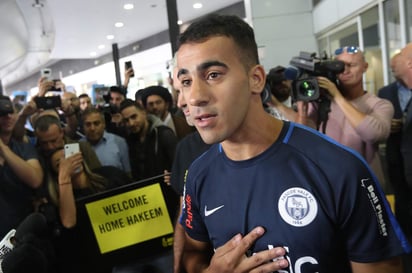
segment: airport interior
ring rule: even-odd
[[[163,86],[174,96],[173,77],[178,36],[188,28],[192,22],[208,14],[235,15],[241,18],[253,28],[258,49],[259,61],[267,73],[273,68],[296,69],[296,60],[305,56],[307,62],[332,60],[336,49],[354,47],[363,52],[364,59],[368,64],[368,69],[363,75],[363,89],[368,93],[378,96],[380,89],[397,81],[391,61],[412,41],[412,0],[193,0],[0,0],[0,95],[8,96],[16,107],[22,108],[39,94],[40,79],[45,76],[50,80],[64,82],[65,92],[73,93],[75,98],[86,94],[94,105],[104,105],[108,103],[106,96],[113,86],[123,86],[126,99],[135,100],[136,91],[152,86]],[[179,205],[179,197],[163,180],[165,176],[161,175],[138,184],[121,187],[103,196],[98,194],[91,197],[77,200],[79,218],[88,224],[81,233],[90,236],[83,240],[94,247],[89,248],[91,259],[97,263],[110,264],[113,273],[152,272],[167,272],[180,273],[173,267],[173,236]],[[378,156],[371,166],[389,203],[391,210],[395,211],[394,189],[388,171],[386,141],[376,143]],[[126,210],[136,208],[137,213],[124,217],[132,229],[121,232],[116,231],[126,224],[115,219],[113,215],[126,215]],[[412,258],[410,253],[404,260],[404,273],[412,272]],[[158,209],[143,211],[137,208],[146,202],[156,205]],[[149,222],[148,218],[157,220],[156,229],[149,226],[139,227],[140,223]],[[124,87],[125,76],[129,67],[133,69],[134,74]],[[409,196],[409,214],[412,220],[412,196]],[[106,212],[106,216],[97,216],[101,207]],[[137,200],[124,193],[131,192],[138,195]],[[284,272],[309,272],[294,268]],[[33,130],[33,125],[27,120],[26,129]],[[134,238],[133,233],[145,233]],[[139,258],[138,264],[133,261],[135,256]],[[37,271],[42,272],[61,272],[57,271]],[[19,272],[4,270],[0,272]]]

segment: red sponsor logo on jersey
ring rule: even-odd
[[[190,195],[187,194],[185,199],[186,207],[186,217],[185,224],[187,228],[193,229],[192,223],[193,217],[192,210],[192,206],[191,202],[192,202]]]

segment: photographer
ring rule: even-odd
[[[316,78],[319,86],[322,92],[328,92],[324,94],[330,101],[330,111],[327,115],[327,119],[319,122],[319,104],[315,102],[314,103],[298,102],[298,111],[294,116],[294,121],[313,127],[318,124],[318,129],[323,128],[325,134],[331,137],[340,143],[353,149],[359,152],[366,160],[370,165],[376,159],[378,142],[386,139],[390,133],[391,121],[394,112],[393,107],[390,102],[379,98],[373,94],[368,92],[363,89],[363,75],[367,70],[368,64],[365,60],[363,53],[358,47],[352,46],[346,46],[335,50],[335,59],[344,63],[344,68],[343,72],[337,75],[339,86],[326,77],[320,76]]]
[[[61,110],[65,119],[66,125],[64,128],[64,134],[72,138],[77,138],[76,133],[78,125],[78,121],[75,109],[70,100],[62,99],[62,96],[65,95],[65,86],[63,82],[59,81],[51,81],[44,77],[41,77],[38,81],[38,94],[33,97],[19,112],[16,125],[13,131],[13,136],[16,140],[23,141],[25,137],[26,133],[25,125],[27,121],[27,119],[34,120],[44,111],[50,109]],[[46,94],[57,89],[57,92],[63,92],[61,96],[57,95],[51,96],[46,96]]]

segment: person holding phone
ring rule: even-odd
[[[135,76],[134,74],[134,70],[132,65],[132,61],[126,61],[125,64],[124,82],[123,84],[126,89],[127,89],[130,79],[131,78]]]
[[[41,77],[38,81],[39,92],[19,111],[15,127],[13,131],[13,136],[18,140],[23,141],[26,136],[26,128],[25,126],[28,119],[33,120],[40,116],[42,112],[54,110],[58,117],[64,119],[66,126],[63,127],[65,135],[74,139],[78,138],[77,134],[77,130],[79,122],[76,113],[77,115],[76,105],[72,105],[71,100],[63,99],[65,98],[60,96],[70,92],[65,92],[56,96],[47,96],[50,92],[51,87],[54,86],[53,81],[49,81],[46,77]],[[65,84],[59,80],[58,85],[61,90],[65,90]],[[58,114],[58,110],[64,113],[62,116]],[[33,128],[34,124],[32,124]]]
[[[62,226],[61,235],[57,238],[55,242],[58,272],[110,272],[110,269],[105,270],[96,268],[98,266],[90,264],[82,250],[80,236],[77,230],[77,221],[76,199],[123,185],[131,182],[129,176],[119,169],[112,166],[105,166],[91,170],[88,164],[84,161],[82,153],[80,152],[78,143],[66,144],[64,148],[62,147],[56,149],[51,152],[48,161],[49,178],[47,184],[50,201],[56,206],[58,213],[59,221]]]

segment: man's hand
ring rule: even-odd
[[[37,96],[42,97],[44,97],[46,93],[54,87],[54,82],[52,81],[48,81],[47,78],[41,78],[38,83],[38,86],[39,90]]]
[[[124,73],[125,78],[124,82],[124,86],[127,88],[128,85],[131,77],[134,73],[134,71],[132,67],[131,67],[126,70],[125,71],[125,75]]]
[[[327,78],[325,77],[317,77],[317,79],[319,86],[320,87],[327,90],[332,99],[336,98],[338,96],[342,96],[342,95],[335,84]]]
[[[30,100],[26,105],[25,104],[21,110],[20,109],[19,115],[26,119],[28,117],[37,112],[37,106],[34,100]]]
[[[244,272],[260,272],[258,273],[273,272],[288,267],[288,261],[282,257],[286,254],[284,248],[278,247],[268,250],[258,252],[249,257],[247,257],[245,253],[249,250],[256,240],[264,234],[264,229],[261,227],[257,227],[243,237],[239,234],[234,237],[224,245],[216,250],[208,267],[205,272],[216,273],[231,273],[235,272],[239,273]]]

